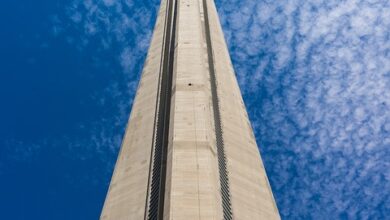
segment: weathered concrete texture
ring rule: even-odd
[[[170,123],[165,192],[164,219],[177,220],[223,220],[223,212],[216,142],[215,119],[211,88],[203,4],[203,0],[177,0],[177,11],[175,59],[174,64]],[[219,104],[230,189],[230,196],[234,219],[241,220],[268,219],[280,219],[257,146],[236,79],[213,0],[207,0],[208,13]],[[124,140],[101,217],[101,219],[120,220],[144,219],[147,205],[148,179],[150,169],[154,126],[161,57],[163,44],[166,1],[163,0],[150,49]]]
[[[174,80],[174,90],[172,106],[172,125],[173,139],[168,160],[170,164],[167,178],[171,180],[166,190],[166,204],[170,206],[165,212],[165,219],[222,219],[221,214],[220,195],[219,190],[217,160],[211,103],[210,81],[207,63],[207,53],[201,13],[202,9],[201,0],[179,0],[178,5],[176,61],[176,68]]]

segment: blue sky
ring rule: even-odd
[[[285,219],[387,219],[390,211],[390,2],[382,0],[307,0],[258,0],[216,0],[232,59],[281,215]],[[0,140],[0,211],[5,219],[97,219],[105,196],[149,43],[159,4],[158,0],[143,1],[127,0],[28,0],[18,1],[4,0],[0,9]]]

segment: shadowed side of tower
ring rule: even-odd
[[[126,132],[100,219],[120,220],[125,219],[249,219],[280,219],[256,143],[236,79],[213,0],[162,0],[154,33]]]

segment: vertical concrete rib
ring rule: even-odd
[[[210,32],[211,40],[213,44],[214,62],[217,87],[219,100],[219,105],[221,112],[221,121],[223,133],[226,159],[228,160],[227,167],[229,174],[229,181],[232,209],[234,215],[234,219],[280,219],[279,215],[259,152],[253,132],[246,110],[236,78],[222,30],[215,5],[213,0],[206,0],[209,10]]]
[[[146,197],[148,189],[148,181],[150,162],[151,148],[154,138],[154,128],[158,94],[160,81],[159,77],[162,55],[163,41],[166,12],[166,0],[162,0],[152,39],[134,102],[129,120],[115,167],[100,219],[105,220],[143,219],[145,215],[145,205],[147,201]]]

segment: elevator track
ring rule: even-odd
[[[152,220],[162,220],[164,215],[164,205],[165,193],[166,175],[167,157],[169,140],[169,129],[171,105],[172,87],[172,83],[174,64],[176,37],[177,0],[167,0],[167,11],[165,23],[165,28],[162,62],[160,69],[160,81],[158,99],[158,105],[156,118],[155,135],[154,139],[152,167],[151,168],[150,187],[148,195],[148,209],[147,217],[145,213],[145,219]]]
[[[218,161],[220,180],[220,188],[222,200],[223,216],[223,220],[229,220],[233,219],[233,216],[231,204],[230,193],[229,178],[227,168],[227,163],[225,153],[225,149],[221,119],[221,114],[219,105],[219,101],[217,89],[217,82],[215,69],[214,58],[212,43],[210,27],[209,15],[208,10],[207,0],[203,0],[203,5],[205,25],[205,31],[207,47],[208,59],[211,87],[214,118],[215,133],[218,157]]]

